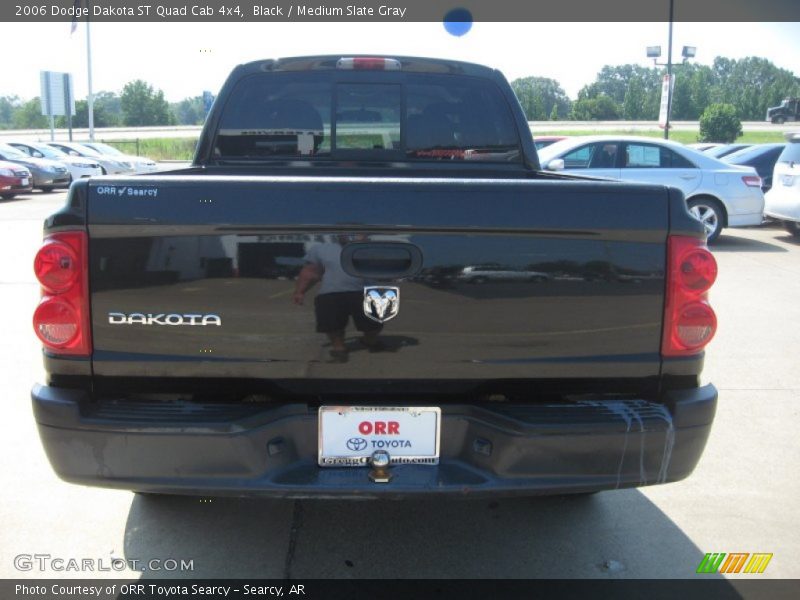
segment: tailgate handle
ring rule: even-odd
[[[369,279],[395,279],[409,277],[416,274],[422,267],[422,252],[417,246],[407,243],[386,242],[368,243],[355,242],[344,246],[341,258],[341,265],[345,272],[352,276]]]

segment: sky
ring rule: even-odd
[[[119,93],[126,82],[141,78],[162,91],[170,102],[202,94],[205,89],[216,93],[235,64],[259,59],[318,54],[376,54],[425,56],[464,60],[499,68],[509,80],[530,75],[547,77],[557,80],[570,98],[575,98],[580,88],[593,81],[602,66],[630,63],[652,66],[652,61],[645,56],[646,46],[662,45],[662,61],[667,59],[668,23],[475,23],[471,31],[460,38],[448,34],[439,23],[91,23],[93,92],[112,91]],[[0,96],[16,95],[26,100],[39,95],[39,71],[46,70],[73,73],[76,99],[87,95],[86,24],[70,35],[70,23],[0,23],[0,36],[5,50],[6,70],[0,82]],[[673,62],[679,59],[682,45],[697,46],[695,62],[710,65],[717,55],[731,58],[762,57],[800,76],[800,23],[675,23],[673,34]]]

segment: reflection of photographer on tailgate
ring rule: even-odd
[[[299,305],[303,304],[306,292],[321,280],[321,285],[315,301],[316,331],[327,335],[331,343],[330,357],[336,362],[346,362],[348,358],[348,351],[345,345],[345,332],[349,319],[352,317],[355,328],[363,334],[361,341],[371,351],[378,351],[382,349],[382,343],[377,339],[383,325],[368,318],[363,309],[364,279],[346,274],[341,265],[342,247],[353,239],[349,236],[337,236],[337,241],[316,244],[310,247],[305,258],[306,263],[297,278],[293,301]]]

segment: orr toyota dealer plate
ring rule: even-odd
[[[390,464],[438,464],[441,426],[441,409],[437,407],[382,407],[360,406],[322,406],[319,411],[319,423],[318,427],[319,443],[318,465],[323,466],[369,466],[373,453],[378,450],[389,452]]]

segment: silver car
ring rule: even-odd
[[[150,173],[158,170],[157,163],[149,158],[125,154],[116,148],[107,144],[100,142],[83,142],[82,145],[91,149],[101,155],[124,163],[125,164],[130,164],[136,173]]]
[[[132,165],[101,155],[95,151],[78,143],[72,142],[59,142],[47,142],[48,145],[60,150],[71,156],[78,156],[87,158],[99,163],[104,174],[133,174],[134,170]]]
[[[724,227],[741,227],[758,225],[763,221],[764,195],[761,189],[761,179],[753,168],[731,165],[675,142],[650,138],[630,136],[588,136],[571,138],[544,148],[538,153],[542,168],[555,171],[645,183],[660,184],[678,188],[684,193],[690,212],[704,224],[709,242],[716,240]]]

